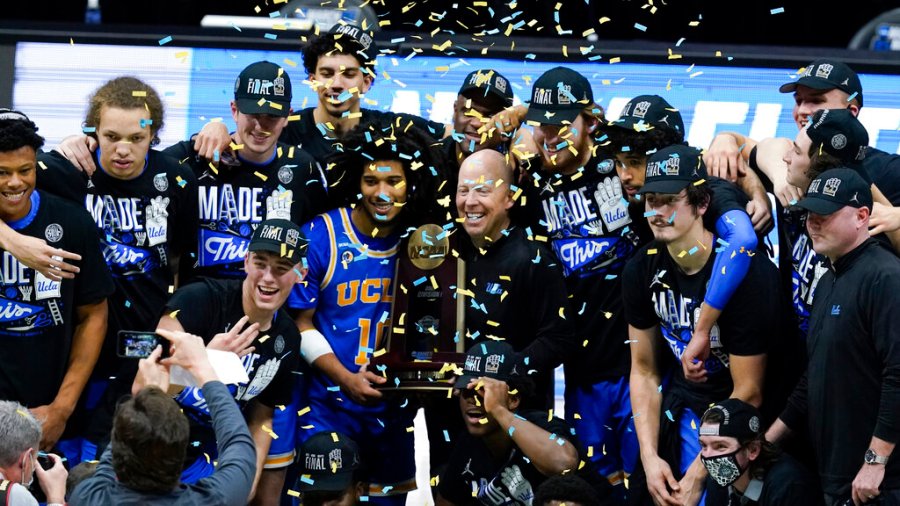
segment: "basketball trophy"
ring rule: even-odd
[[[420,227],[401,242],[396,268],[394,297],[391,313],[391,326],[383,349],[375,352],[372,362],[380,371],[385,371],[389,381],[378,388],[383,390],[446,391],[455,377],[454,372],[465,360],[464,335],[465,296],[457,288],[464,287],[465,263],[451,253],[457,237],[436,224],[427,224]]]

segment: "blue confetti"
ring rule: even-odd
[[[650,211],[645,212],[643,216],[646,218],[647,217],[651,217],[656,215],[658,211],[652,210]]]
[[[275,40],[277,39],[277,35],[276,34],[266,33],[265,32],[264,37],[267,39],[271,40]]]
[[[172,36],[166,36],[158,41],[159,45],[161,46],[166,44],[172,41]]]
[[[784,13],[785,9],[782,7],[778,7],[780,8],[775,8],[770,10],[770,14],[772,15]]]

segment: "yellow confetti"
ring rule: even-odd
[[[270,428],[263,424],[261,428],[265,433],[269,434],[272,438],[273,439],[278,439],[278,435]]]
[[[267,334],[263,336],[258,340],[260,341],[258,342],[263,343],[271,337]],[[283,244],[282,246],[284,246]]]
[[[654,255],[658,253],[657,249],[655,248],[651,248],[647,250],[647,254],[650,255]]]
[[[621,57],[612,57],[614,58],[610,58],[609,63],[612,64],[621,62]]]
[[[414,432],[415,428],[414,426],[410,426],[406,428],[406,432],[410,433]]]
[[[145,97],[147,96],[147,92],[146,91],[138,90],[133,90],[132,92],[132,96],[135,97]]]
[[[606,16],[603,17],[599,19],[599,24],[603,24],[612,20],[608,17],[604,17]]]
[[[311,408],[308,406],[300,410],[298,410],[298,417],[301,416],[302,416],[311,411]]]
[[[335,443],[339,442],[339,437],[337,433],[333,432],[332,431],[331,436],[332,438]]]
[[[177,315],[180,311],[181,310],[175,310],[169,314],[169,317],[173,319],[176,319]]]
[[[267,176],[257,171],[255,171],[254,174],[255,175],[262,180],[265,181],[267,180]]]

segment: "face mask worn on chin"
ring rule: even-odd
[[[710,475],[719,486],[726,487],[734,483],[741,475],[743,471],[738,464],[736,459],[736,455],[740,449],[730,453],[708,458],[701,456],[701,460]]]

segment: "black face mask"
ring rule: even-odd
[[[733,452],[713,457],[708,458],[701,456],[701,460],[709,474],[719,486],[726,487],[732,484],[740,477],[744,470],[739,465],[736,458],[736,454],[742,449],[740,448]]]

